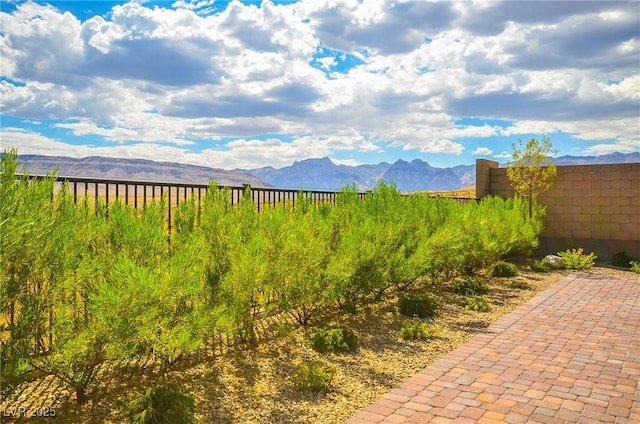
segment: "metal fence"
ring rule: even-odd
[[[171,232],[172,220],[172,210],[182,202],[192,199],[199,205],[210,186],[206,184],[200,184],[122,180],[76,177],[55,176],[56,190],[60,190],[63,183],[67,183],[69,191],[75,202],[84,201],[87,197],[97,208],[101,201],[108,205],[117,202],[122,202],[135,208],[139,208],[147,204],[161,199],[166,196],[168,215],[168,227]],[[220,190],[228,189],[231,195],[231,204],[235,205],[239,203],[246,191],[250,189],[251,196],[259,212],[266,205],[272,206],[285,205],[295,206],[296,199],[300,196],[310,199],[313,204],[319,204],[323,202],[331,202],[335,204],[339,191],[315,190],[301,190],[255,187],[246,184],[241,186],[217,186]],[[42,175],[28,175],[29,179],[43,179],[49,177]],[[361,201],[367,192],[359,192],[358,195]]]
[[[136,208],[142,207],[146,204],[159,200],[166,196],[168,215],[167,220],[170,233],[172,225],[172,210],[182,202],[193,199],[199,205],[210,186],[206,184],[200,184],[122,180],[74,177],[55,176],[57,191],[61,188],[63,183],[67,183],[71,195],[76,203],[87,198],[97,206],[103,201],[107,205],[116,202],[123,202]],[[314,204],[319,204],[325,202],[335,203],[340,192],[328,190],[298,190],[290,189],[255,187],[246,184],[242,186],[216,186],[221,190],[228,189],[231,195],[231,204],[235,205],[239,203],[247,189],[250,189],[251,196],[259,212],[266,205],[272,206],[287,205],[295,206],[296,199],[303,196]],[[451,197],[451,199],[462,202],[477,201],[473,198]],[[48,177],[41,175],[28,175],[29,179],[43,179]],[[358,192],[359,199],[363,200],[370,191]],[[412,194],[403,194],[407,196]]]

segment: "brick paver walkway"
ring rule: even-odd
[[[582,423],[610,422],[621,423],[640,423],[640,277],[631,274],[627,276],[578,273],[566,277],[552,287],[493,324],[483,332],[412,377],[349,420],[348,423],[495,423],[499,422],[516,423],[534,422],[547,423],[577,422]]]

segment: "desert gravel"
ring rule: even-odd
[[[461,305],[462,297],[453,293],[451,287],[453,281],[432,286],[423,280],[411,289],[428,290],[440,298],[443,306],[436,318],[422,320],[440,330],[436,337],[421,341],[404,341],[398,333],[404,318],[396,310],[397,291],[388,293],[384,300],[363,306],[353,316],[329,312],[306,329],[283,316],[270,317],[262,323],[260,331],[261,341],[254,347],[227,346],[227,339],[216,340],[214,350],[202,352],[163,370],[150,359],[142,363],[112,364],[101,369],[100,379],[103,383],[89,394],[89,402],[76,407],[71,391],[54,378],[45,377],[23,384],[7,399],[2,400],[2,408],[47,406],[55,408],[58,423],[85,423],[122,422],[119,407],[121,400],[138,388],[170,380],[184,384],[195,396],[198,422],[207,423],[341,423],[413,374],[460,345],[501,317],[568,275],[570,271],[556,271],[549,273],[535,273],[521,268],[520,276],[512,278],[491,278],[482,274],[476,277],[485,280],[491,291],[486,297],[492,307],[489,312],[470,312]],[[356,352],[348,354],[318,354],[309,347],[306,337],[321,325],[342,324],[354,330],[360,338],[360,346]],[[297,366],[307,360],[315,360],[336,367],[337,372],[327,393],[316,394],[297,392],[291,381]],[[629,271],[594,266],[589,273],[625,273]],[[513,281],[525,282],[527,289],[510,288]]]

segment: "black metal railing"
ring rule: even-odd
[[[136,208],[142,207],[146,204],[160,199],[166,195],[168,216],[167,220],[170,234],[172,225],[172,209],[181,203],[194,197],[199,206],[210,185],[204,184],[138,181],[78,177],[55,176],[57,190],[66,182],[75,202],[88,198],[97,208],[101,200],[107,205],[114,202],[123,202]],[[302,195],[314,204],[326,202],[336,203],[339,191],[325,190],[313,190],[254,187],[247,184],[240,186],[216,186],[220,189],[229,189],[231,196],[231,204],[235,205],[239,203],[248,187],[259,212],[266,205],[273,206],[290,204],[294,207],[297,198]],[[477,201],[473,198],[450,197],[450,199],[464,202]],[[27,175],[31,179],[43,179],[48,177],[42,175]],[[363,200],[370,191],[358,192],[359,199]],[[403,194],[404,198],[413,194]]]
[[[55,176],[57,190],[61,189],[62,183],[67,183],[69,191],[76,203],[88,197],[90,202],[94,203],[97,208],[102,200],[107,206],[114,202],[122,202],[137,208],[166,196],[169,229],[171,233],[172,219],[172,209],[181,203],[195,197],[195,201],[199,206],[210,185],[202,184],[122,180],[78,177]],[[274,188],[253,187],[248,184],[240,186],[216,186],[220,189],[228,189],[231,195],[231,204],[235,205],[239,203],[248,188],[259,212],[266,205],[274,206],[290,204],[294,207],[297,198],[301,195],[311,200],[314,205],[324,202],[331,202],[335,204],[339,191],[319,190],[301,190]],[[43,179],[49,177],[42,175],[27,175],[31,179]],[[357,194],[362,201],[367,192],[361,192]]]

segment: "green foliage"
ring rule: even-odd
[[[0,396],[4,398],[14,391],[19,384],[27,380],[32,371],[32,370],[27,360],[13,355],[11,351],[3,347],[0,351],[0,362],[2,365],[2,374],[0,378]]]
[[[595,264],[595,260],[597,257],[594,253],[586,254],[583,253],[583,248],[577,249],[568,249],[563,252],[558,252],[558,256],[562,258],[563,262],[563,266],[568,269],[582,270],[591,268]]]
[[[401,314],[407,316],[412,317],[416,316],[422,318],[434,316],[437,312],[440,306],[440,303],[436,297],[428,292],[424,294],[409,294],[400,296],[398,302],[398,309]]]
[[[278,337],[288,337],[293,334],[294,330],[294,327],[289,324],[286,323],[277,325],[276,329],[276,333]]]
[[[424,274],[434,280],[473,273],[510,253],[528,251],[536,247],[545,208],[535,205],[532,220],[522,213],[523,200],[491,197],[468,203],[425,195],[402,196],[395,186],[382,183],[363,196],[354,186],[342,188],[334,203],[314,204],[305,192],[299,192],[294,205],[262,205],[259,213],[248,187],[238,205],[232,205],[231,191],[211,184],[201,202],[190,199],[172,207],[172,234],[168,235],[166,196],[137,210],[127,204],[82,200],[77,205],[67,186],[56,183],[53,175],[36,181],[25,175],[17,177],[17,151],[2,156],[0,179],[0,252],[3,265],[0,269],[0,322],[3,384],[10,372],[17,382],[32,370],[55,375],[75,389],[78,402],[86,400],[97,380],[96,374],[103,363],[150,355],[168,365],[204,347],[217,334],[226,333],[245,343],[256,343],[260,320],[274,313],[288,314],[303,326],[336,305],[346,312],[355,311],[361,304],[383,298],[391,288],[406,291]],[[433,316],[439,304],[434,295],[406,295],[399,300],[399,311],[410,316]],[[357,336],[335,329],[325,335],[325,346],[357,346]]]
[[[498,261],[491,266],[489,270],[491,276],[496,277],[513,277],[518,276],[519,272],[517,268],[514,264],[504,261]]]
[[[507,168],[507,175],[515,191],[519,194],[529,199],[528,204],[529,217],[533,218],[533,200],[539,193],[547,190],[553,185],[557,172],[556,167],[548,156],[558,152],[552,148],[551,140],[544,135],[540,144],[535,138],[531,138],[523,147],[523,142],[520,138],[518,146],[514,142],[512,155],[513,160]]]
[[[438,333],[438,329],[418,320],[404,320],[401,325],[400,334],[401,338],[405,340],[422,340],[432,338]]]
[[[341,326],[335,327],[328,327],[321,329],[310,337],[310,342],[313,349],[320,353],[333,352],[352,352],[356,350],[358,346],[359,340],[358,336],[349,328]]]
[[[330,384],[336,372],[335,367],[329,367],[317,362],[309,362],[301,365],[292,379],[295,388],[300,391],[315,392],[325,392],[329,390]]]
[[[640,262],[634,261],[633,261],[630,263],[631,267],[631,271],[636,273],[640,274]]]
[[[280,208],[270,209],[264,212],[263,220],[269,220],[268,232],[269,248],[267,260],[276,266],[269,267],[271,281],[280,282],[275,288],[278,307],[287,312],[300,324],[305,325],[321,311],[335,301],[327,276],[327,266],[331,253],[328,248],[331,234],[324,212],[312,206],[309,200],[300,195],[295,210]]]
[[[515,289],[527,290],[531,288],[530,287],[526,282],[518,280],[514,280],[510,282],[509,287]]]
[[[545,273],[549,273],[551,270],[551,268],[545,259],[538,260],[530,259],[527,262],[530,269],[535,272]]]
[[[195,401],[193,395],[175,383],[169,383],[153,388],[148,388],[137,392],[122,404],[123,414],[131,424],[191,424],[196,422],[194,415],[195,411]]]
[[[472,279],[468,278],[464,280],[459,280],[454,282],[453,289],[454,293],[465,296],[480,295],[488,293],[489,289],[484,281],[477,279]]]
[[[467,299],[465,303],[465,309],[480,312],[488,312],[491,308],[488,302],[482,297],[478,296],[474,296]]]
[[[637,258],[632,257],[627,254],[626,250],[622,250],[613,254],[611,262],[614,266],[625,268],[631,268],[631,262],[637,261]]]

